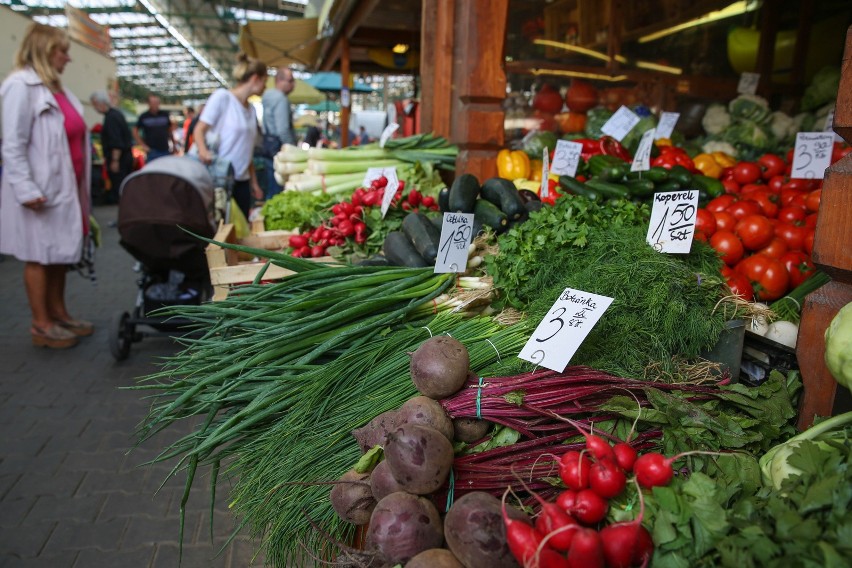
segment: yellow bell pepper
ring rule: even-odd
[[[736,166],[737,161],[734,157],[724,152],[716,151],[711,153],[717,164],[718,164],[723,168]]]
[[[530,170],[528,178],[533,181],[540,182],[542,177],[542,169],[543,165],[542,160],[532,159],[530,161]]]
[[[700,171],[703,175],[717,179],[721,176],[722,166],[718,164],[714,157],[709,154],[703,153],[694,157],[693,161],[696,169]]]
[[[659,138],[654,142],[657,147],[669,146],[673,146],[672,140],[669,138]]]
[[[498,173],[499,177],[510,180],[521,178],[528,178],[530,174],[530,160],[526,153],[522,151],[511,151],[507,149],[503,149],[498,152],[497,161]]]

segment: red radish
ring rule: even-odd
[[[641,525],[644,515],[644,499],[641,489],[637,487],[640,501],[640,510],[635,520],[613,524],[603,528],[600,533],[604,557],[609,568],[627,568],[638,565],[646,565],[653,552],[653,543],[646,529]]]
[[[632,472],[633,468],[638,456],[637,452],[628,442],[618,442],[613,448],[616,462],[625,472]]]
[[[604,568],[604,559],[601,538],[597,531],[590,529],[580,529],[575,535],[571,549],[568,554],[567,560],[569,568]]]
[[[692,451],[679,454],[670,458],[667,458],[661,454],[654,452],[649,452],[638,457],[634,465],[634,471],[637,481],[642,487],[649,488],[657,486],[665,486],[670,482],[674,474],[671,464],[675,461],[683,457],[690,455],[699,454],[720,455],[716,452]]]
[[[563,491],[558,495],[556,500],[556,504],[564,510],[569,513],[573,510],[575,504],[577,492],[569,489]]]
[[[409,193],[407,199],[411,206],[416,207],[421,203],[422,199],[422,195],[417,189],[412,189]]]
[[[580,452],[574,451],[568,451],[561,457],[560,476],[562,480],[568,488],[576,490],[586,489],[589,485],[589,472],[591,464],[589,459]]]
[[[541,547],[543,537],[534,527],[522,521],[511,519],[507,514],[505,501],[508,490],[502,496],[502,513],[504,524],[506,531],[506,540],[510,550],[515,558],[522,566],[526,566],[533,558]]]
[[[541,550],[537,558],[528,564],[528,566],[538,566],[538,568],[569,568],[570,566],[566,558],[554,550],[545,548]]]
[[[609,506],[607,501],[590,489],[584,489],[577,492],[573,508],[569,512],[581,522],[587,525],[593,525],[598,523],[606,517]]]
[[[422,199],[422,204],[423,206],[431,208],[435,203],[435,199],[431,196],[423,196]]]
[[[308,238],[304,235],[293,235],[289,237],[288,242],[289,246],[294,249],[298,249],[308,244]]]
[[[610,460],[605,459],[597,462],[591,466],[589,474],[590,488],[598,495],[606,499],[610,499],[616,497],[623,491],[627,481],[625,474],[615,462]]]
[[[545,501],[534,491],[528,488],[525,482],[519,477],[520,482],[527,491],[537,500],[541,507],[541,511],[535,522],[535,529],[545,537],[543,543],[559,551],[567,552],[570,548],[575,531],[580,528],[577,522],[566,511],[556,504]]]
[[[583,435],[586,441],[586,446],[591,455],[599,460],[607,458],[614,458],[613,450],[609,443],[599,436],[596,435],[591,432],[587,432],[582,424],[571,419],[560,416],[550,412],[550,415],[557,419],[568,423],[575,427],[581,435]]]

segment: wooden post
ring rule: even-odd
[[[349,144],[349,124],[352,92],[349,88],[350,82],[350,58],[349,41],[348,37],[344,36],[341,39],[341,95],[345,88],[349,94],[344,102],[342,95],[341,97],[340,130],[341,147],[347,147]]]
[[[504,144],[504,112],[502,106],[506,88],[506,78],[504,68],[504,49],[509,0],[466,0],[455,3],[455,15],[453,38],[453,76],[451,107],[451,140],[459,145],[459,153],[456,163],[456,174],[468,173],[477,176],[481,181],[496,176],[497,172],[495,157]]]
[[[761,9],[760,35],[755,72],[760,74],[758,92],[765,94],[770,92],[773,83],[772,74],[774,63],[775,46],[778,28],[779,8],[777,0],[766,0]]]
[[[807,297],[802,312],[797,350],[797,355],[804,383],[804,393],[801,401],[798,426],[803,429],[808,427],[816,416],[828,416],[833,413],[838,385],[824,364],[824,332],[840,308],[852,301],[852,154],[830,166],[824,181],[813,251],[813,262],[834,280]],[[847,33],[834,121],[835,131],[848,142],[852,141],[852,26]]]
[[[422,0],[421,35],[421,56],[420,67],[422,80],[421,85],[421,126],[423,132],[432,132],[450,139],[451,134],[450,121],[450,111],[452,95],[453,69],[453,48],[455,9],[456,0]]]

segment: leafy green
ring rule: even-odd
[[[839,87],[840,79],[840,69],[836,66],[827,66],[820,69],[815,75],[803,94],[800,107],[802,111],[810,111],[815,109],[828,102],[832,101],[836,98]]]
[[[329,198],[321,195],[291,190],[277,194],[263,205],[262,212],[266,230],[289,230],[302,229],[309,226],[318,224],[321,217],[321,210],[330,206]]]
[[[611,118],[614,113],[602,106],[591,109],[588,111],[585,129],[585,133],[587,137],[596,139],[602,137],[603,133],[601,129],[606,122]]]

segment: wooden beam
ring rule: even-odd
[[[348,89],[350,82],[350,72],[349,41],[347,36],[341,38],[341,89],[341,96],[344,89]],[[349,137],[349,123],[351,103],[351,90],[345,102],[341,98],[340,131],[341,141],[341,147],[346,147],[350,144]]]
[[[791,84],[797,86],[803,85],[805,81],[805,75],[806,61],[810,39],[811,28],[814,20],[814,15],[816,2],[803,2],[799,9],[797,34],[793,57],[791,73]]]
[[[450,138],[450,111],[452,96],[454,21],[456,0],[422,0],[420,73],[421,79],[421,124],[423,132],[432,132],[445,137]]]
[[[616,57],[617,55],[621,55],[621,36],[624,28],[623,21],[623,7],[620,0],[608,0],[609,4],[609,15],[607,41],[607,54],[610,58],[607,64],[608,70],[612,73],[618,72],[620,68],[620,64]]]
[[[320,63],[320,69],[327,71],[332,70],[336,65],[342,54],[341,38],[351,39],[357,30],[367,19],[379,4],[381,0],[358,0],[345,20],[342,28],[334,37],[331,42],[331,46],[326,54],[321,55]]]
[[[755,71],[760,74],[758,92],[765,95],[771,91],[773,84],[772,74],[774,65],[775,46],[778,28],[779,16],[779,2],[775,0],[764,0],[760,16],[760,34]]]

